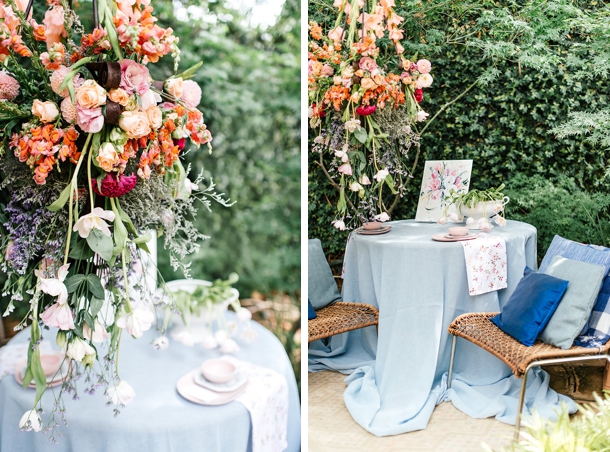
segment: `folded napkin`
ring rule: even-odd
[[[273,370],[254,365],[247,362],[241,361],[229,356],[224,356],[223,358],[246,371],[249,377],[249,382],[244,392],[235,400],[243,404],[250,413],[252,425],[252,452],[280,452],[287,449],[288,402],[288,390],[286,378],[281,374]]]
[[[24,343],[8,344],[0,349],[0,379],[7,375],[14,374],[16,364],[18,360],[27,355],[27,348],[30,342]],[[39,345],[41,354],[49,354],[53,352],[50,341],[44,340]]]
[[[507,260],[505,239],[493,236],[480,236],[475,239],[467,241],[461,241],[464,251],[467,273],[469,292],[470,296],[482,294],[497,290],[507,288]]]

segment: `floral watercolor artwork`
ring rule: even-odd
[[[469,188],[472,165],[472,160],[444,160],[442,161],[426,161],[415,220],[425,222],[436,222],[443,213],[445,206],[445,201],[449,196],[452,190],[457,193],[467,193]],[[454,217],[457,221],[457,213],[452,205],[449,210],[448,215]]]

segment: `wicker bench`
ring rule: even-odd
[[[566,350],[561,349],[539,341],[530,347],[525,346],[504,332],[489,320],[498,313],[470,313],[459,316],[452,322],[448,329],[449,333],[453,335],[453,339],[448,377],[448,384],[450,388],[457,337],[461,337],[482,348],[500,359],[509,366],[514,375],[522,380],[516,423],[515,439],[518,439],[528,371],[536,366],[593,360],[606,360],[610,363],[610,358],[607,353],[610,348],[610,340],[600,348],[587,348],[574,346]]]
[[[378,324],[378,310],[374,307],[370,305],[362,303],[353,303],[340,301],[316,311],[317,318],[308,321],[308,342],[326,338],[338,334]]]

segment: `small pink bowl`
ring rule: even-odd
[[[55,375],[61,366],[62,362],[64,358],[64,355],[60,353],[54,353],[56,354],[43,355],[42,354],[40,358],[42,367],[44,372],[47,377]]]
[[[465,236],[467,235],[469,231],[469,227],[449,227],[448,230],[449,234],[454,237]]]
[[[382,225],[382,223],[380,222],[367,222],[363,224],[363,228],[366,230],[375,230],[379,229]]]
[[[202,363],[201,369],[203,376],[209,381],[215,383],[225,383],[233,379],[236,373],[236,367],[231,363],[222,359],[212,359]]]

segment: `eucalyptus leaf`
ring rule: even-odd
[[[87,238],[87,242],[90,248],[95,252],[103,259],[108,262],[112,259],[114,246],[113,242],[111,237],[105,235],[101,230],[97,229],[92,229],[89,234]]]

